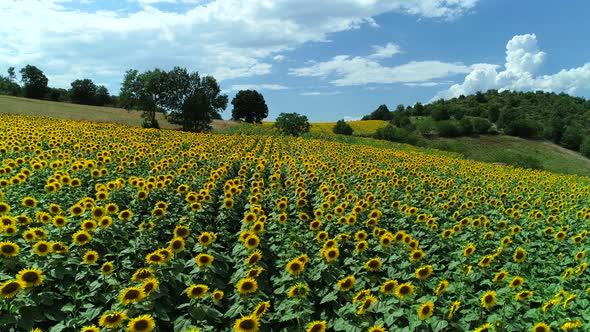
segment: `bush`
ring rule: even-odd
[[[590,137],[586,137],[580,146],[580,153],[585,156],[585,157],[590,158]]]
[[[561,145],[569,149],[577,151],[580,150],[581,145],[584,139],[584,134],[583,129],[578,126],[568,126],[563,133],[561,140]]]
[[[459,124],[460,130],[462,135],[467,136],[474,134],[474,125],[472,119],[468,117],[463,117],[465,118],[460,119]]]
[[[525,138],[533,138],[537,137],[540,131],[540,126],[536,121],[524,119],[518,119],[507,124],[506,127],[505,133],[509,135],[514,136]]]
[[[304,133],[308,132],[310,128],[310,125],[307,117],[303,115],[296,113],[281,113],[277,118],[275,122],[275,127],[282,133],[295,136],[299,136]]]
[[[391,125],[378,129],[375,134],[374,138],[403,143],[411,144],[415,145],[418,141],[418,136],[407,130],[402,128],[397,128]]]
[[[417,122],[416,125],[418,131],[422,136],[427,137],[431,137],[435,134],[436,130],[436,127],[433,120],[429,117],[425,117],[422,121]]]
[[[333,131],[335,134],[348,135],[350,135],[349,136],[353,134],[353,128],[347,123],[343,120],[339,120],[340,121],[337,121],[335,127],[334,125]]]
[[[461,128],[460,129],[458,122],[454,120],[445,120],[437,122],[436,127],[437,127],[438,135],[444,137],[457,137],[462,135]]]
[[[476,134],[487,134],[492,126],[492,123],[487,119],[479,117],[476,117],[472,119],[472,123],[475,135]]]

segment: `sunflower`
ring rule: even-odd
[[[297,259],[293,259],[287,263],[286,268],[287,272],[292,275],[297,275],[301,274],[304,270],[305,268],[305,264]]]
[[[362,300],[362,302],[357,311],[357,315],[361,315],[365,313],[377,300],[378,299],[374,296],[369,294]]]
[[[508,272],[506,271],[501,271],[497,273],[496,274],[492,280],[495,283],[501,282],[502,281],[508,277]]]
[[[551,331],[550,326],[543,322],[540,322],[533,326],[531,330],[533,332],[549,332]]]
[[[23,282],[25,285],[25,287],[33,287],[41,285],[44,279],[44,277],[42,271],[37,269],[32,268],[32,269],[28,268],[27,269],[23,269],[19,271],[16,277],[17,280]]]
[[[271,306],[269,301],[265,301],[267,302],[262,302],[258,304],[255,308],[253,312],[253,315],[257,317],[261,317],[270,309],[270,305]]]
[[[433,270],[431,265],[427,265],[416,269],[415,274],[416,278],[422,281],[423,281],[429,278],[432,274]]]
[[[83,262],[89,265],[92,265],[96,263],[99,258],[99,254],[95,251],[94,250],[90,250],[85,253],[83,257]]]
[[[184,239],[186,239],[190,234],[190,230],[188,227],[181,225],[177,225],[179,226],[176,226],[173,232],[175,237],[180,237]]]
[[[237,332],[255,332],[259,331],[259,323],[258,319],[255,315],[252,315],[248,316],[242,317],[236,320],[234,324],[234,331]]]
[[[495,305],[496,303],[496,292],[494,291],[489,291],[485,293],[484,294],[480,299],[483,307],[487,309],[489,309]]]
[[[143,281],[148,279],[155,278],[155,275],[152,269],[141,268],[136,270],[132,276],[131,280],[134,281],[139,282],[143,282]]]
[[[185,248],[185,242],[183,238],[181,237],[176,237],[172,239],[169,245],[169,249],[174,253],[178,253],[183,251]]]
[[[463,254],[465,257],[469,256],[475,252],[476,248],[473,243],[469,243],[464,249]]]
[[[533,296],[534,293],[531,291],[521,291],[515,295],[515,299],[519,301],[523,301]]]
[[[513,260],[517,263],[521,263],[525,261],[527,256],[527,254],[526,250],[520,247],[516,249],[513,255]]]
[[[260,243],[260,240],[258,236],[254,234],[250,234],[250,236],[249,236],[245,239],[244,244],[245,245],[247,249],[252,250],[257,248]]]
[[[89,243],[92,239],[91,235],[86,231],[84,230],[82,230],[77,232],[72,235],[72,238],[75,243],[79,245],[85,245]]]
[[[27,287],[25,282],[18,280],[9,280],[0,284],[0,299],[5,299],[14,297],[17,293],[26,287]]]
[[[220,290],[215,290],[212,294],[212,298],[213,302],[217,302],[221,301],[224,297],[224,292]]]
[[[127,320],[127,316],[126,312],[118,311],[114,311],[109,313],[108,313],[101,316],[99,320],[99,325],[100,327],[104,327],[112,329],[116,329],[118,327],[126,320]]]
[[[303,284],[298,284],[294,286],[293,286],[289,289],[287,293],[289,298],[293,298],[297,297],[302,298],[306,296],[309,292],[309,288],[307,285]]]
[[[21,205],[24,207],[32,208],[36,207],[38,203],[36,199],[32,197],[28,196],[21,200]]]
[[[490,332],[493,325],[492,323],[487,323],[475,329],[474,332]]]
[[[368,332],[388,332],[388,330],[387,329],[380,325],[377,325],[370,328],[369,328]]]
[[[10,205],[4,202],[0,202],[0,216],[8,214],[11,210],[11,209]]]
[[[51,246],[49,242],[43,241],[37,241],[33,247],[33,251],[39,256],[43,257],[48,255],[51,251]]]
[[[100,218],[98,222],[98,226],[102,228],[107,228],[111,226],[112,224],[112,217],[108,216],[104,216]]]
[[[201,253],[197,255],[195,259],[195,263],[201,268],[207,267],[211,265],[214,260],[214,258],[212,255],[208,254]]]
[[[26,242],[31,242],[35,240],[36,236],[36,235],[34,231],[35,230],[29,229],[24,232],[23,233],[23,237]]]
[[[110,275],[113,271],[113,264],[110,262],[106,262],[104,263],[103,263],[100,269],[101,273],[104,275]]]
[[[334,261],[337,260],[340,254],[339,249],[336,247],[333,247],[329,248],[323,252],[323,258],[329,263]]]
[[[354,276],[350,275],[342,279],[337,282],[338,287],[342,292],[346,292],[350,290],[355,287],[354,286],[356,281],[356,279]]]
[[[586,252],[585,251],[581,251],[577,253],[576,252],[575,259],[576,260],[578,261],[584,258],[586,254]]]
[[[76,204],[69,208],[70,215],[74,217],[79,216],[85,212],[85,208],[82,205]]]
[[[197,285],[192,285],[187,288],[186,292],[188,297],[192,299],[199,299],[204,297],[208,292],[209,288],[207,285],[201,284],[195,284]]]
[[[150,253],[151,254],[146,255],[146,262],[149,264],[156,265],[164,263],[166,260],[166,258],[162,255],[158,253],[154,252]]]
[[[522,277],[516,276],[510,281],[509,286],[511,288],[516,288],[520,286],[524,283],[524,279]]]
[[[239,294],[244,295],[251,294],[255,293],[258,289],[258,284],[256,280],[257,279],[249,278],[242,278],[238,283],[236,287],[237,290]]]
[[[447,316],[447,317],[449,320],[452,319],[452,318],[454,314],[458,309],[460,306],[461,302],[459,301],[454,301],[449,309],[449,312]]]
[[[213,233],[208,232],[204,232],[199,235],[198,240],[201,246],[207,246],[211,244],[215,241],[216,237],[217,236]]]
[[[136,287],[128,287],[121,292],[119,296],[119,302],[124,305],[127,305],[131,303],[137,302],[142,300],[146,295],[142,288]]]
[[[153,317],[149,314],[145,314],[134,318],[130,320],[127,326],[127,332],[149,332],[155,329],[155,321]]]
[[[478,264],[480,267],[484,268],[490,264],[493,260],[494,256],[492,255],[487,255],[483,257]]]
[[[368,246],[368,242],[366,241],[359,241],[355,246],[355,251],[359,253],[364,251],[366,250]]]
[[[389,294],[393,291],[395,290],[398,285],[398,284],[397,280],[390,280],[386,281],[382,284],[380,289],[381,293],[385,294]]]
[[[434,309],[434,304],[432,301],[428,301],[418,308],[417,312],[418,316],[421,320],[424,320],[432,316]]]
[[[158,289],[159,285],[159,281],[155,278],[149,278],[143,282],[141,287],[146,295],[146,296]]]
[[[247,257],[245,263],[248,265],[253,265],[255,264],[262,259],[262,254],[260,251],[256,250]]]
[[[324,320],[320,321],[315,321],[309,324],[306,329],[305,332],[325,332],[327,327],[327,322]]]
[[[413,250],[410,255],[410,260],[411,262],[415,262],[419,261],[425,256],[425,252],[423,250],[419,249],[415,250]]]
[[[58,215],[59,216],[54,216],[52,221],[54,226],[60,228],[64,227],[67,223],[68,219],[64,216]]]
[[[129,210],[122,210],[118,215],[118,219],[122,221],[129,221],[133,216],[133,212]]]
[[[380,270],[382,266],[382,263],[380,259],[378,258],[370,258],[365,264],[365,269],[372,272]]]
[[[100,332],[100,328],[95,325],[87,325],[89,326],[85,326],[79,331],[82,332]]]
[[[577,321],[569,321],[564,323],[561,328],[564,331],[568,331],[571,329],[576,329],[582,326],[582,324],[580,320],[575,320]]]
[[[92,208],[91,213],[92,217],[96,220],[98,220],[106,215],[106,212],[104,208],[98,206],[94,206],[96,207]]]
[[[412,294],[414,290],[414,286],[410,283],[405,283],[397,286],[395,290],[395,295],[399,298],[404,298]]]
[[[440,295],[445,292],[445,291],[448,287],[449,286],[449,282],[447,280],[444,280],[440,281],[435,291],[436,296],[437,295]]]
[[[0,253],[4,256],[9,257],[13,257],[18,256],[20,249],[20,248],[16,243],[9,241],[2,241],[4,242],[0,242]]]

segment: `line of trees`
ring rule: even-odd
[[[546,139],[572,150],[577,151],[590,158],[590,101],[583,98],[570,96],[564,93],[559,94],[540,91],[526,92],[488,90],[467,96],[461,96],[447,100],[440,100],[424,105],[417,103],[413,106],[398,105],[395,111],[390,112],[384,104],[362,120],[383,120],[390,121],[392,125],[405,131],[397,130],[397,136],[419,135],[426,137],[433,136],[452,137],[485,134],[502,134],[532,139]],[[394,133],[390,127],[387,132]]]
[[[56,88],[48,87],[49,80],[42,70],[35,66],[31,65],[27,65],[18,71],[21,76],[20,85],[17,81],[16,76],[16,69],[10,66],[7,71],[7,76],[0,75],[0,95],[18,96],[28,98],[64,102],[69,102],[77,104],[104,106],[116,106],[117,101],[115,97],[111,96],[107,88],[101,85],[97,85],[89,79],[78,79],[72,82],[70,89]]]

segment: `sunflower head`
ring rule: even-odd
[[[307,326],[306,332],[325,332],[327,327],[327,322],[324,320],[320,321],[315,321],[311,323]]]
[[[99,320],[99,325],[100,327],[104,327],[112,329],[116,329],[118,327],[126,320],[127,320],[127,316],[126,312],[118,311],[114,311],[109,313],[108,313],[101,316]]]
[[[83,257],[83,262],[86,264],[92,265],[96,263],[97,262],[99,258],[99,254],[95,251],[94,250],[90,250],[85,253]]]
[[[251,316],[247,316],[237,319],[234,324],[234,330],[237,332],[257,332],[259,328],[259,322],[258,317],[254,315],[249,315]]]
[[[0,299],[5,299],[14,297],[16,294],[26,287],[27,287],[26,283],[20,280],[9,280],[0,284]]]
[[[147,315],[142,315],[134,318],[130,320],[127,326],[127,331],[132,332],[149,332],[155,329],[155,322],[154,318],[150,315],[146,314]]]
[[[419,307],[417,311],[418,317],[422,320],[424,320],[432,316],[434,309],[434,304],[432,301],[428,301]]]
[[[192,299],[199,299],[204,297],[207,293],[209,289],[210,288],[206,285],[202,284],[196,284],[198,285],[193,285],[189,286],[186,292],[188,297]]]
[[[258,289],[258,284],[256,280],[257,279],[249,278],[242,278],[238,283],[236,287],[238,293],[242,295],[246,295],[255,293]]]
[[[131,287],[124,289],[121,293],[119,297],[119,302],[124,305],[127,305],[131,303],[137,302],[142,300],[146,295],[143,289],[144,288],[134,287]]]
[[[24,283],[26,287],[33,287],[41,285],[44,279],[44,277],[42,271],[37,269],[31,268],[28,268],[20,270],[16,277],[17,280],[22,282]]]

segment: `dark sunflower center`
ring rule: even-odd
[[[11,254],[15,252],[16,250],[16,248],[14,246],[10,245],[3,245],[2,248],[2,252],[5,254]]]
[[[38,281],[39,279],[39,275],[35,272],[31,272],[31,271],[23,274],[22,278],[25,282],[29,283],[33,283]]]
[[[16,291],[20,288],[20,284],[19,284],[15,282],[12,282],[8,284],[3,288],[2,289],[2,294],[8,294],[12,293]]]
[[[85,234],[81,234],[77,236],[77,240],[80,242],[84,242],[88,240],[88,238]],[[89,223],[86,228],[92,228],[92,227]]]
[[[484,299],[485,302],[488,303],[492,303],[493,301],[493,296],[491,295],[487,295]]]
[[[401,287],[399,291],[401,293],[399,294],[405,295],[409,294],[409,292],[410,290],[408,286],[405,286]]]
[[[181,241],[175,241],[174,243],[173,241],[172,248],[176,250],[177,249],[179,249],[183,246],[182,245]]]
[[[336,257],[337,253],[336,251],[332,250],[328,252],[328,257],[332,258]]]
[[[39,252],[44,252],[48,251],[49,248],[48,247],[46,244],[41,244],[37,247]]]
[[[384,290],[389,292],[390,291],[393,289],[394,284],[390,283],[388,284],[386,284],[384,288]]]
[[[426,269],[423,269],[419,270],[419,275],[423,277],[427,275],[428,275],[428,270]]]
[[[317,324],[313,326],[312,326],[310,330],[310,332],[318,332],[322,331],[322,326],[318,324]]]
[[[295,263],[291,264],[291,269],[295,271],[297,271],[301,269],[301,265],[298,263]]]
[[[195,296],[198,296],[202,294],[203,293],[203,289],[201,287],[197,287],[192,290],[192,294]]]
[[[104,265],[103,267],[103,271],[106,272],[110,272],[111,270],[111,266],[109,265]]]
[[[430,313],[430,307],[428,306],[424,306],[421,311],[423,315],[428,315],[426,314]]]
[[[112,314],[108,316],[107,315],[106,321],[109,323],[113,324],[119,322],[121,318],[119,314]]]
[[[202,264],[207,264],[209,261],[209,257],[207,256],[201,256],[199,260]]]
[[[518,259],[522,259],[524,257],[524,253],[520,252],[517,252],[516,254],[516,258]]]
[[[370,268],[374,268],[373,269],[378,267],[378,262],[376,261],[370,261],[368,265],[369,265]]]
[[[239,327],[246,330],[253,329],[255,326],[255,322],[251,319],[248,319],[241,321]]]
[[[201,240],[204,244],[205,243],[209,242],[209,237],[207,236],[201,236]]]
[[[179,236],[183,237],[187,235],[187,230],[185,229],[178,229],[177,234]]]
[[[146,320],[140,320],[135,322],[134,327],[137,330],[141,331],[146,330],[149,326],[149,322]]]

